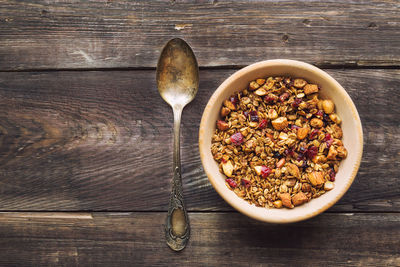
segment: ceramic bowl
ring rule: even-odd
[[[336,203],[347,191],[355,178],[361,161],[363,145],[362,125],[355,105],[345,90],[337,81],[324,71],[312,65],[300,61],[277,59],[258,62],[237,71],[221,84],[211,97],[204,110],[199,129],[199,145],[201,160],[207,176],[212,185],[222,198],[238,211],[252,218],[262,221],[274,223],[289,223],[308,219],[324,211]],[[257,78],[267,76],[287,76],[304,78],[311,83],[318,84],[321,88],[320,93],[321,97],[331,99],[335,104],[336,112],[342,120],[343,142],[348,152],[347,158],[341,161],[339,169],[336,175],[335,188],[319,197],[293,209],[284,208],[280,209],[257,207],[240,198],[225,185],[225,177],[219,170],[218,165],[213,158],[210,150],[211,146],[211,138],[216,128],[216,124],[223,101],[235,92],[246,88],[249,82]]]

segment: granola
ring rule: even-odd
[[[320,89],[317,84],[312,84],[301,78],[279,77],[269,77],[252,80],[246,89],[236,93],[224,101],[220,113],[221,119],[217,121],[215,133],[212,138],[211,152],[214,158],[218,163],[221,171],[226,177],[226,185],[240,197],[249,202],[262,207],[280,208],[282,207],[293,208],[321,195],[334,188],[334,182],[340,161],[347,157],[347,151],[341,140],[343,133],[340,126],[341,120],[335,112],[335,105],[330,99],[320,99],[318,93]]]

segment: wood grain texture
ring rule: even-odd
[[[234,266],[400,266],[400,214],[324,214],[304,222],[288,225],[276,225],[259,223],[237,213],[189,213],[192,229],[192,235],[187,247],[180,253],[173,252],[166,246],[163,234],[163,224],[166,213],[148,213],[0,213],[0,262],[2,266],[130,266],[218,266],[223,265]]]
[[[309,1],[288,1],[284,0],[270,1],[127,1],[16,1],[4,1],[0,2],[0,70],[84,68],[99,68],[154,67],[162,47],[170,38],[179,37],[186,39],[192,46],[201,66],[245,65],[261,60],[277,58],[286,58],[297,59],[320,65],[400,66],[400,23],[398,12],[400,5],[399,1]]]
[[[0,73],[0,210],[38,210],[157,211],[166,210],[169,197],[172,165],[172,111],[158,94],[155,83],[155,70],[142,71],[81,71]],[[348,70],[328,70],[347,90],[358,108],[363,125],[365,143],[363,159],[357,178],[347,194],[331,211],[400,211],[399,163],[400,159],[400,94],[398,88],[400,80],[400,70],[378,70],[374,69]],[[182,129],[182,157],[184,193],[188,209],[193,211],[232,210],[217,194],[204,174],[199,157],[197,141],[201,114],[209,98],[218,85],[231,74],[234,70],[202,70],[200,74],[200,87],[197,98],[184,109]]]

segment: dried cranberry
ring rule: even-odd
[[[249,113],[250,119],[250,120],[254,122],[258,122],[259,120],[258,114],[257,111],[252,111]]]
[[[223,158],[221,160],[222,163],[227,163],[227,160]]]
[[[235,188],[237,187],[237,183],[232,179],[231,178],[227,178],[226,181],[229,185],[230,187]]]
[[[242,185],[246,187],[247,188],[251,186],[249,185],[251,185],[249,180],[243,179],[241,181]]]
[[[333,141],[334,141],[332,137],[328,132],[325,136],[324,141],[325,141],[328,148],[332,145]]]
[[[324,113],[323,115],[323,119],[324,123],[330,122],[329,121],[330,119],[328,114]]]
[[[281,94],[279,98],[281,102],[284,102],[289,96],[290,95],[286,92],[282,94]]]
[[[314,129],[310,134],[309,139],[312,139],[318,134],[319,130],[318,129]]]
[[[243,115],[246,117],[246,120],[249,114],[249,112],[248,111],[244,111]]]
[[[301,153],[305,153],[307,150],[305,147],[301,146],[299,150]]]
[[[335,181],[335,178],[336,174],[333,168],[331,168],[329,172],[330,181],[333,181],[331,182]]]
[[[317,154],[318,152],[318,148],[314,146],[310,146],[312,147],[309,147],[305,153],[305,156],[310,159],[314,158]]]
[[[267,178],[270,174],[272,170],[268,167],[263,165],[261,168],[261,175],[263,178]]]
[[[229,99],[231,103],[232,102],[234,105],[238,104],[239,100],[237,96],[238,95],[233,95],[235,96],[231,96]]]
[[[265,119],[261,120],[261,122],[259,123],[259,127],[260,129],[264,129],[267,125],[268,121]]]
[[[300,98],[295,98],[293,104],[292,102],[292,107],[297,108],[302,101],[302,99]]]
[[[323,117],[324,112],[322,110],[318,110],[316,113],[316,117],[317,116]]]
[[[276,101],[275,100],[275,98],[267,95],[267,96],[264,97],[264,102],[268,103]]]
[[[302,153],[298,153],[297,161],[299,161],[303,160],[305,155]]]
[[[243,135],[239,132],[234,134],[230,137],[230,139],[234,145],[240,145],[242,144],[244,140]]]
[[[294,124],[292,126],[291,124],[291,129],[299,129],[300,127]]]
[[[294,153],[293,149],[286,149],[285,151],[285,155],[289,156],[293,156],[294,154]]]

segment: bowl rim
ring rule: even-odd
[[[201,161],[205,172],[210,182],[219,195],[231,206],[238,211],[254,219],[265,222],[282,224],[296,222],[308,219],[317,215],[323,212],[335,204],[348,191],[356,176],[361,162],[363,151],[363,134],[361,121],[355,105],[351,98],[343,87],[330,75],[321,69],[308,63],[300,61],[287,59],[272,59],[254,63],[238,70],[228,77],[213,93],[204,109],[199,128],[199,149]],[[357,126],[357,133],[359,142],[356,148],[358,152],[354,166],[350,176],[343,189],[332,199],[328,201],[322,206],[317,209],[299,215],[294,217],[288,218],[264,217],[260,213],[252,212],[237,202],[230,200],[228,188],[223,188],[218,186],[214,179],[205,166],[206,156],[206,151],[203,151],[203,134],[206,130],[206,119],[214,106],[218,97],[225,89],[229,85],[237,79],[251,71],[256,69],[276,65],[307,69],[313,72],[318,76],[324,78],[334,85],[348,105]],[[236,196],[238,200],[244,201],[244,200]]]

